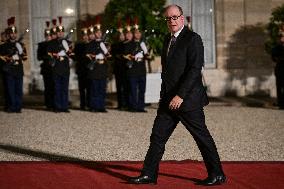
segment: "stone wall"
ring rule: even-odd
[[[273,8],[283,4],[283,1],[261,0],[263,1],[243,0],[216,0],[215,11],[215,19],[217,48],[217,65],[216,69],[206,69],[204,73],[208,86],[212,90],[208,92],[211,96],[236,95],[240,96],[249,95],[266,95],[275,96],[275,81],[273,73],[274,64],[269,55],[265,52],[264,45],[268,35],[265,32],[265,26],[268,22]]]

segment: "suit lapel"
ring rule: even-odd
[[[164,42],[163,43],[163,47],[162,54],[161,59],[162,57],[162,64],[166,64],[167,56],[167,49],[169,48],[167,48],[169,44],[171,35],[169,33],[165,38]]]
[[[164,52],[166,58],[167,54],[167,53],[170,42],[171,38],[171,37],[170,33],[167,37],[166,43],[164,45]]]

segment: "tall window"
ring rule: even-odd
[[[65,29],[66,35],[72,27],[73,29],[76,25],[77,15],[78,10],[77,9],[79,0],[30,0],[31,14],[32,46],[32,50],[33,56],[31,62],[31,74],[32,80],[37,83],[33,83],[37,86],[35,87],[42,89],[42,79],[40,79],[40,63],[37,59],[37,53],[38,43],[44,40],[44,30],[46,27],[46,21],[50,21],[56,18],[58,23],[58,16],[63,16],[62,23]],[[53,23],[50,23],[51,28]]]
[[[184,12],[184,16],[191,16],[191,25],[193,30],[199,34],[202,38],[204,45],[205,67],[210,68],[211,68],[215,67],[216,57],[215,42],[214,9],[214,0],[168,0],[168,4],[176,4],[182,7]]]

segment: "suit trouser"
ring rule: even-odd
[[[8,108],[8,97],[7,86],[6,77],[4,72],[2,72],[1,74],[0,72],[2,79],[3,86],[3,90],[4,104],[4,110],[7,110]]]
[[[207,170],[209,176],[219,175],[223,173],[218,153],[216,148],[215,143],[208,130],[205,124],[205,118],[204,113],[202,108],[197,110],[186,112],[175,112],[159,108],[154,123],[150,140],[150,145],[146,156],[144,162],[144,166],[142,170],[142,175],[147,175],[155,179],[158,177],[159,163],[161,160],[165,150],[165,145],[171,135],[176,127],[180,120],[186,128],[192,135],[200,151],[206,166]]]
[[[90,109],[95,110],[100,110],[105,109],[106,90],[107,81],[106,79],[94,79],[90,81],[90,98],[89,103],[90,101]]]
[[[128,87],[126,75],[123,73],[116,73],[115,76],[116,86],[117,96],[118,108],[124,108],[128,106]]]
[[[69,96],[68,97],[69,81],[69,75],[64,76],[58,75],[55,74],[53,77],[54,81],[54,85],[55,89],[54,99],[55,109],[60,110],[68,110]]]
[[[51,73],[49,74],[45,74],[43,75],[44,89],[44,98],[45,106],[48,108],[54,108],[54,83],[53,78]]]
[[[129,80],[129,102],[130,108],[134,109],[135,110],[144,110],[145,106],[145,99],[146,81],[146,76],[132,76],[128,78]]]
[[[8,110],[13,111],[20,111],[22,108],[23,88],[23,76],[17,76],[7,73],[5,73],[5,78],[7,93],[7,105]]]
[[[78,83],[80,98],[80,108],[90,107],[89,106],[89,81],[87,77],[82,75],[78,76]]]

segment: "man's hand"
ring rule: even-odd
[[[169,109],[174,110],[180,109],[179,108],[181,105],[183,101],[183,99],[176,95],[171,101],[169,105]]]

